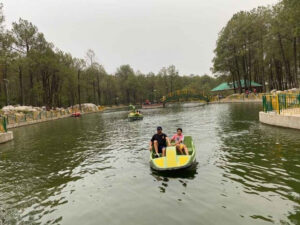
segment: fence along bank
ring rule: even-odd
[[[296,129],[300,129],[300,93],[278,93],[271,95],[265,95],[262,97],[263,103],[263,111],[259,113],[259,118],[260,122],[271,125],[292,128]]]
[[[13,139],[13,132],[11,131],[7,131],[7,119],[4,117],[0,115],[0,144],[3,143],[4,143]]]
[[[6,128],[13,128],[26,125],[38,123],[68,117],[70,117],[74,112],[89,113],[102,111],[105,107],[93,105],[95,104],[85,103],[87,104],[81,104],[81,110],[78,104],[72,107],[66,108],[67,109],[61,108],[53,109],[48,111],[44,108],[27,106],[19,106],[15,107],[11,106],[4,107],[2,110],[2,118],[5,118],[6,122]]]

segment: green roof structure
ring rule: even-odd
[[[225,82],[212,89],[211,91],[215,92],[216,91],[224,91],[229,90],[238,89],[238,82],[236,81],[234,86],[232,82],[230,83]],[[262,85],[253,81],[251,81],[251,87],[261,87]],[[244,88],[245,88],[245,82],[244,80],[240,80],[241,84],[241,87]],[[247,86],[250,86],[250,82],[248,80],[247,82]]]

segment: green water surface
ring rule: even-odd
[[[293,224],[300,225],[300,131],[263,125],[258,122],[258,114],[262,104],[249,103],[237,104],[218,104],[199,106],[192,104],[175,105],[166,109],[144,110],[144,121],[127,122],[127,111],[101,113],[85,115],[80,118],[70,118],[19,128],[13,130],[15,138],[12,142],[0,145],[0,224],[53,224],[76,225],[150,225],[154,224],[165,225],[190,225]],[[166,134],[170,136],[175,133],[177,127],[181,127],[186,135],[192,135],[196,148],[197,170],[176,174],[158,174],[150,170],[149,161],[148,143],[158,125],[162,126]]]

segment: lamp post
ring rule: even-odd
[[[156,103],[156,89],[153,90],[154,94],[154,103]]]
[[[266,80],[265,83],[265,89],[267,90],[265,90],[267,93],[270,92],[269,88],[269,84]]]
[[[6,105],[9,105],[9,95],[8,88],[9,80],[7,79],[3,79],[3,80],[5,84],[5,88],[6,90],[5,89],[6,93]]]

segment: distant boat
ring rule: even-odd
[[[128,119],[129,121],[142,120],[143,119],[143,115],[140,113],[130,112],[128,115]]]
[[[73,112],[71,116],[74,117],[80,117],[81,115],[81,113],[79,112],[74,112],[74,114]]]
[[[187,147],[188,149],[189,155],[178,155],[177,152],[176,147],[174,146],[167,147],[166,152],[166,156],[164,157],[155,158],[155,154],[153,149],[150,155],[150,165],[153,170],[160,171],[168,171],[181,170],[186,169],[192,167],[195,163],[196,159],[195,154],[195,147],[193,143],[192,138],[191,136],[185,136],[184,139],[184,143]]]
[[[160,102],[161,103],[151,103],[148,99],[142,104],[142,108],[145,109],[161,108],[165,107],[164,106],[164,104]]]

